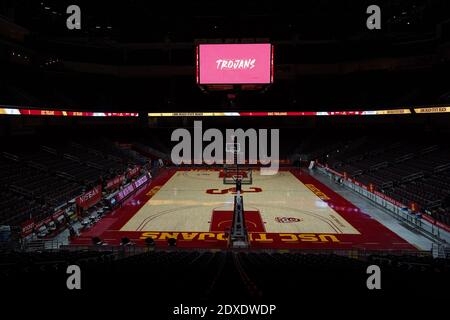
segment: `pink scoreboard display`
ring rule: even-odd
[[[197,83],[201,85],[226,84],[269,84],[273,82],[273,46],[267,43],[259,44],[200,44],[197,48]]]

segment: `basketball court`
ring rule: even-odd
[[[259,170],[252,170],[252,184],[242,185],[242,193],[245,209],[244,214],[251,247],[278,248],[347,249],[352,248],[406,250],[415,249],[413,246],[364,213],[330,189],[312,177],[307,172],[296,169],[279,171],[276,175],[260,175]],[[73,241],[79,244],[91,242],[91,237],[98,236],[106,242],[117,244],[122,237],[127,237],[139,245],[144,245],[147,238],[152,238],[157,244],[166,245],[168,238],[176,238],[178,247],[227,247],[227,234],[230,229],[233,217],[233,207],[236,190],[235,186],[224,183],[224,171],[216,169],[182,170],[168,169],[166,173],[159,177],[111,215]]]

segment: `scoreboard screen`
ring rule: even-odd
[[[269,84],[273,82],[273,46],[267,42],[262,44],[200,44],[197,48],[197,83],[201,85],[206,84],[210,85],[217,84]]]

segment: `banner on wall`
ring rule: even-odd
[[[53,221],[55,222],[59,221],[64,214],[64,210],[59,210],[42,220],[37,222],[33,219],[29,219],[21,224],[21,235],[22,237],[26,237],[31,234],[33,230],[41,228],[44,225],[46,225]]]
[[[35,224],[35,226],[34,226],[36,230],[40,228],[45,225],[48,225],[52,220],[53,222],[52,216],[50,216],[46,218]]]
[[[127,176],[130,180],[131,179],[139,175],[141,167],[139,166],[135,166],[135,167],[129,170],[127,174]]]
[[[21,235],[22,237],[26,237],[32,233],[35,226],[35,224],[33,220],[32,219],[28,219],[28,220],[22,223],[21,226]]]
[[[115,203],[119,203],[121,202],[129,196],[137,189],[138,189],[143,185],[149,181],[150,181],[150,177],[148,174],[144,174],[144,175],[140,177],[135,181],[127,185],[114,196]]]
[[[125,180],[125,175],[119,175],[114,178],[107,181],[106,185],[106,189],[108,189],[109,190],[118,188]]]
[[[98,202],[100,201],[102,194],[102,189],[101,185],[96,186],[96,187],[80,196],[76,199],[77,206],[86,209],[94,205]]]

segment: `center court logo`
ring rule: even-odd
[[[172,132],[171,141],[175,141],[180,142],[172,148],[171,157],[172,162],[177,165],[184,164],[204,164],[211,165],[234,164],[235,156],[232,152],[226,152],[226,158],[224,161],[224,150],[227,150],[226,146],[234,145],[239,146],[237,149],[237,164],[246,164],[246,154],[248,154],[248,164],[260,164],[266,167],[261,167],[261,175],[274,175],[278,172],[279,164],[279,129],[270,129],[270,143],[269,140],[269,130],[265,129],[256,130],[251,128],[245,131],[242,129],[225,129],[225,137],[220,129],[211,128],[203,132],[202,121],[194,121],[194,134],[193,139],[189,130],[182,128],[177,129]],[[203,142],[210,143],[203,149]],[[194,145],[192,154],[192,140]]]

